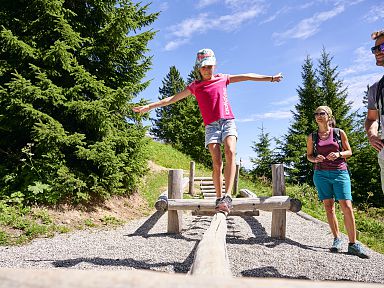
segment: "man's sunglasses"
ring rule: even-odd
[[[384,43],[381,44],[376,46],[375,46],[371,48],[371,52],[374,54],[377,52],[384,52]]]
[[[328,114],[325,112],[315,112],[314,114],[315,118],[317,116],[324,116]]]

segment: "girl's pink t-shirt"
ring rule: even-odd
[[[227,86],[230,82],[229,75],[225,74],[218,74],[213,76],[213,79],[200,81],[196,80],[189,85],[187,87],[194,96],[196,97],[203,120],[205,126],[220,119],[234,119],[234,116],[228,100],[227,91]]]

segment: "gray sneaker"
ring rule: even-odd
[[[342,247],[343,242],[341,238],[337,237],[335,237],[332,246],[330,249],[331,252],[335,252],[335,253],[340,251]]]
[[[228,195],[226,195],[221,198],[217,199],[216,200],[216,205],[215,210],[219,212],[230,213],[230,209],[232,208],[232,200],[230,196]]]
[[[369,256],[366,252],[362,245],[358,243],[354,243],[353,245],[349,245],[348,248],[348,254],[355,255],[361,258],[368,259],[369,257]]]

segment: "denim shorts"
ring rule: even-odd
[[[216,121],[209,124],[205,126],[205,147],[207,148],[208,144],[215,143],[223,143],[224,139],[228,136],[235,136],[237,140],[238,136],[236,125],[234,119],[220,119]]]
[[[351,189],[351,183],[349,174],[348,170],[314,170],[313,180],[317,190],[319,198],[322,201],[326,199],[345,200],[352,200]]]

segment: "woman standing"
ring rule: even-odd
[[[314,173],[313,180],[318,193],[319,199],[323,202],[330,228],[334,237],[333,246],[329,249],[333,252],[340,252],[343,243],[340,234],[338,223],[335,212],[335,201],[338,201],[344,216],[344,222],[347,232],[349,240],[348,251],[349,254],[356,255],[361,258],[369,258],[362,245],[356,242],[356,228],[352,205],[351,184],[350,178],[345,158],[352,156],[352,151],[346,133],[339,128],[339,135],[336,129],[331,126],[335,126],[335,120],[332,114],[332,110],[327,106],[319,106],[316,110],[314,114],[318,129],[314,135],[310,134],[307,139],[307,159],[314,164]],[[337,138],[338,134],[341,139],[341,149]]]

